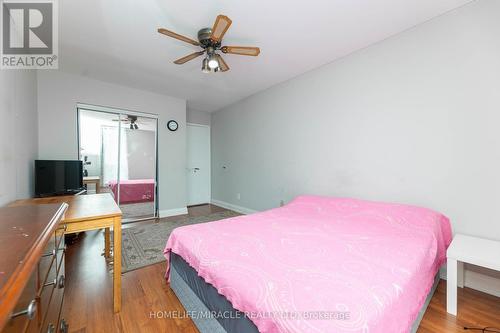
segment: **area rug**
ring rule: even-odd
[[[126,272],[161,262],[165,260],[163,252],[167,240],[170,234],[175,228],[186,225],[209,222],[237,216],[241,215],[231,211],[224,211],[203,216],[195,217],[184,216],[172,221],[161,221],[157,223],[143,225],[129,228],[122,230],[122,272]]]

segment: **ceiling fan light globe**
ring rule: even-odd
[[[219,66],[219,64],[217,60],[215,59],[210,59],[208,62],[208,66],[212,69],[218,68]]]

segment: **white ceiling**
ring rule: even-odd
[[[211,1],[177,0],[71,0],[59,1],[60,21],[60,69],[98,79],[183,98],[188,101],[188,108],[204,111],[214,111],[252,94],[332,61],[467,3],[472,0],[323,0],[294,1],[288,0],[217,0]],[[163,27],[195,39],[199,28],[211,27],[217,14],[225,14],[234,21],[222,44],[259,46],[262,52],[258,58],[233,55],[224,55],[231,70],[225,73],[205,74],[201,72],[201,57],[181,66],[171,63],[176,59],[196,51],[196,47],[156,33],[157,28]]]

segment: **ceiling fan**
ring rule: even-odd
[[[139,117],[135,116],[127,115],[127,118],[119,119],[113,119],[113,121],[120,121],[120,120],[125,124],[130,124],[130,129],[132,130],[136,129],[135,130],[139,129],[139,127],[137,123],[138,122],[137,119]]]
[[[202,62],[202,72],[207,73],[220,71],[224,72],[229,70],[229,67],[222,57],[217,51],[220,51],[225,54],[233,54],[249,56],[258,56],[260,52],[259,47],[235,46],[222,46],[222,39],[232,23],[231,19],[224,15],[218,15],[212,28],[204,28],[198,31],[198,41],[189,38],[163,28],[159,28],[158,32],[165,35],[202,48],[203,50],[190,54],[174,61],[174,63],[180,65],[205,54],[206,55]]]

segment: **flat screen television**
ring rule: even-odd
[[[83,166],[82,161],[76,160],[35,160],[35,195],[39,197],[55,195],[75,194],[83,191]]]

